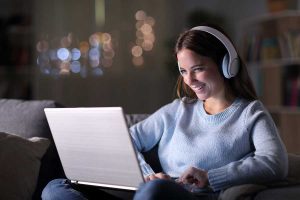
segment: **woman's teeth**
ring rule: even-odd
[[[193,86],[191,87],[195,90],[200,90],[204,88],[205,84],[200,84],[202,85]]]

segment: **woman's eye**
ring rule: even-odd
[[[200,72],[204,70],[204,67],[196,67],[198,68],[194,68],[195,73],[196,72]]]
[[[186,71],[184,70],[180,70],[180,74],[186,74]]]

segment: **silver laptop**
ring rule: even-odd
[[[138,186],[145,181],[143,177],[126,123],[123,111],[121,107],[99,107],[95,108],[48,108],[44,109],[63,168],[67,178],[74,183],[129,190],[137,190]]]

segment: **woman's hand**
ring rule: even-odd
[[[170,180],[171,178],[170,176],[161,172],[160,173],[152,174],[146,177],[145,176],[145,180],[146,182],[152,180],[159,179],[163,179]]]
[[[208,177],[207,172],[202,169],[199,169],[194,167],[190,167],[179,177],[178,182],[180,183],[187,184],[187,183],[196,185],[196,186],[201,188],[205,187],[209,184],[208,179]]]

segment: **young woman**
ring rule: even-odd
[[[283,179],[287,174],[287,156],[285,148],[278,134],[272,119],[261,102],[257,98],[255,91],[246,69],[229,39],[218,29],[207,26],[199,26],[187,31],[180,36],[176,45],[176,52],[180,75],[178,81],[177,93],[180,98],[165,106],[160,109],[144,121],[131,127],[132,136],[139,152],[148,151],[158,143],[158,153],[163,172],[157,174],[152,171],[150,166],[144,162],[140,153],[139,157],[143,171],[148,180],[158,179],[144,184],[135,195],[135,199],[194,199],[217,198],[219,191],[235,185],[251,183],[263,183]],[[187,193],[184,189],[188,183],[188,190],[194,190]]]
[[[231,42],[219,28],[208,26],[199,26],[185,32],[179,37],[175,49],[180,73],[177,86],[177,93],[179,98],[161,108],[145,120],[131,127],[130,131],[137,150],[141,168],[147,182],[141,186],[134,196],[135,200],[146,199],[217,199],[220,191],[235,185],[251,183],[264,183],[284,178],[287,173],[287,156],[285,148],[279,136],[275,125],[262,103],[258,100],[254,89],[245,67]],[[42,199],[55,199],[59,197],[67,199],[84,199],[84,194],[75,189],[65,180],[54,180],[47,185],[42,194]],[[158,145],[158,155],[163,172],[155,173],[149,164],[145,162],[144,158],[141,153],[150,150]]]

